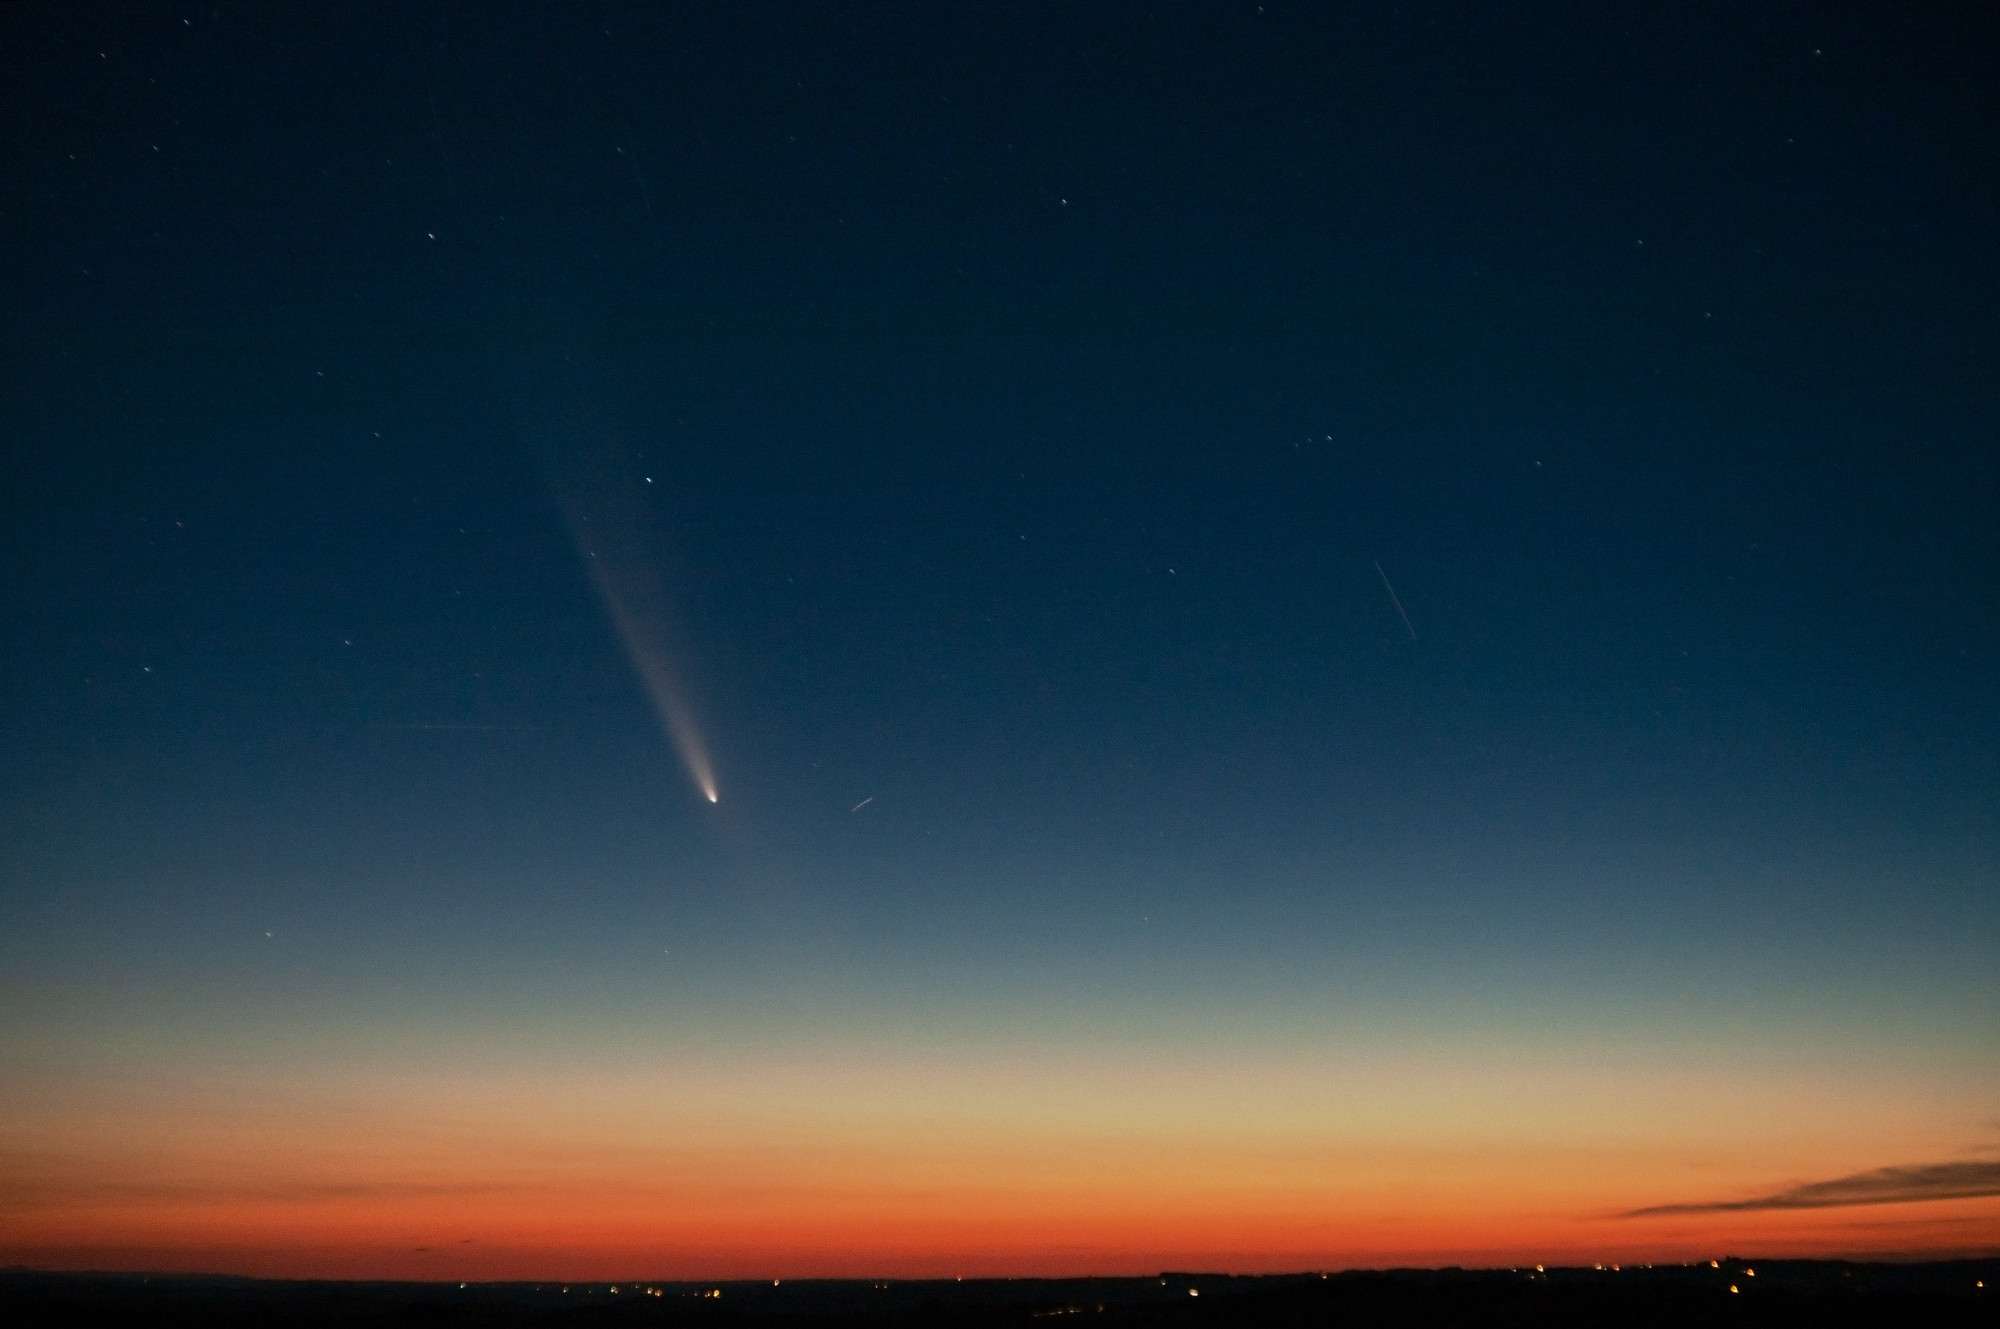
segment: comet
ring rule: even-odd
[[[603,551],[586,551],[592,580],[670,743],[675,747],[696,787],[710,804],[720,803],[713,767],[692,711],[670,666],[664,644],[664,597],[656,576],[646,576],[650,569],[621,567],[601,556]]]
[[[640,470],[619,444],[617,433],[594,418],[588,393],[579,393],[576,410],[566,418],[522,418],[522,432],[539,446],[553,479],[560,505],[580,558],[665,735],[699,794],[711,805],[719,803],[719,788],[712,761],[674,660],[671,606],[659,553],[651,534],[654,520]]]

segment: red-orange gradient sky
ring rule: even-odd
[[[42,1079],[13,1098],[0,1174],[0,1259],[43,1266],[199,1269],[342,1277],[593,1278],[1139,1273],[1173,1267],[1258,1271],[1355,1266],[1669,1261],[1731,1254],[1948,1254],[1989,1248],[2000,1236],[2000,1197],[1623,1218],[1645,1205],[1751,1199],[1797,1185],[1968,1150],[1989,1084],[1959,1087],[1960,1132],[1938,1129],[1945,1083],[1888,1091],[1875,1073],[1851,1078],[1689,1054],[1664,1067],[1599,1063],[1521,1048],[1486,1058],[1467,1048],[1258,1057],[1213,1049],[1137,1057],[1108,1049],[995,1048],[885,1057],[860,1049],[698,1059],[669,1049],[628,1050],[616,1068],[588,1056],[507,1074],[446,1066],[301,1070],[261,1077],[219,1068],[213,1081],[158,1070],[143,1081]]]
[[[442,1278],[1015,1275],[2000,1252],[2000,175],[2000,22],[1992,5],[1216,0],[587,0],[81,4],[0,2],[0,1264]]]

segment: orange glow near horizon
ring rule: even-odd
[[[1305,1078],[1246,1063],[1204,1079],[1158,1064],[1043,1068],[996,1060],[846,1066],[827,1058],[697,1075],[380,1078],[291,1085],[284,1093],[189,1087],[175,1094],[50,1089],[10,1123],[0,1190],[0,1262],[294,1276],[514,1279],[1017,1276],[1144,1273],[1174,1266],[1249,1272],[1398,1265],[1686,1261],[1731,1252],[1762,1255],[1953,1254],[2000,1244],[2000,1201],[1993,1198],[1819,1209],[1617,1217],[1637,1205],[1737,1196],[1869,1165],[1844,1141],[1866,1133],[1894,1160],[1938,1151],[1893,1096],[1823,1111],[1819,1126],[1744,1140],[1674,1127],[1689,1105],[1648,1092],[1647,1077],[1462,1070],[1452,1099],[1433,1071],[1378,1064],[1365,1082],[1330,1071]],[[1796,1090],[1748,1083],[1708,1087],[1703,1097],[1797,1117]]]

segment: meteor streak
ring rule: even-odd
[[[1417,640],[1418,636],[1410,620],[1379,562],[1375,560],[1374,565],[1392,602],[1403,622],[1412,640]]]

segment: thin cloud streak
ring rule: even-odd
[[[485,1182],[310,1181],[251,1183],[161,1180],[68,1183],[46,1178],[8,1184],[0,1204],[0,1212],[21,1212],[86,1205],[209,1205],[242,1203],[308,1205],[359,1201],[375,1203],[438,1198],[478,1197],[532,1192],[534,1187],[521,1184]]]
[[[2000,1161],[1967,1160],[1926,1165],[1887,1167],[1821,1182],[1803,1184],[1760,1197],[1738,1200],[1679,1203],[1645,1207],[1625,1212],[1619,1217],[1632,1218],[1706,1213],[1812,1209],[2000,1196]]]

